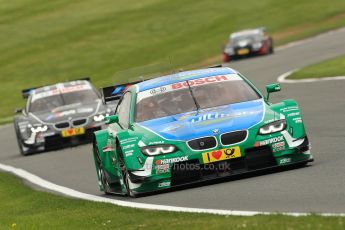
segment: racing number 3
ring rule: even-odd
[[[238,146],[234,146],[236,147],[227,148],[219,150],[215,150],[210,152],[206,152],[202,154],[204,164],[208,163],[225,160],[241,157],[240,147]]]

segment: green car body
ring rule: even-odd
[[[303,165],[314,160],[310,152],[310,145],[305,130],[299,107],[294,100],[285,100],[276,104],[271,104],[268,100],[251,82],[238,72],[229,68],[214,68],[202,70],[183,72],[138,83],[126,88],[117,108],[115,114],[106,118],[107,125],[106,129],[95,132],[93,146],[93,153],[100,190],[106,193],[119,194],[133,196],[144,193],[162,190],[195,182],[206,181],[265,169],[297,164]],[[272,84],[266,86],[268,93],[280,90],[280,84]],[[142,104],[153,99],[166,105],[166,109],[155,102],[155,107],[150,107],[152,103]],[[174,105],[178,106],[184,103],[189,105],[184,108],[188,112],[182,113]],[[229,100],[232,94],[221,90],[236,91],[237,98]],[[211,97],[216,106],[212,107],[207,102]],[[151,110],[158,113],[149,115],[144,113]],[[200,89],[206,91],[198,95]],[[239,96],[242,92],[246,92],[243,97]],[[188,96],[182,99],[179,94]],[[218,96],[216,90],[212,95],[212,89],[218,90]],[[230,89],[233,84],[236,88]],[[223,104],[232,101],[235,103]],[[205,92],[209,93],[205,98]]]

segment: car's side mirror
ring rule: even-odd
[[[23,111],[23,109],[21,108],[16,108],[14,112],[17,114],[24,112]]]
[[[280,83],[272,83],[274,84],[270,84],[266,85],[267,95],[266,99],[268,102],[269,98],[270,93],[277,92],[281,90],[281,88]]]
[[[110,124],[117,123],[119,120],[118,115],[112,115],[105,117],[105,122],[106,124]]]

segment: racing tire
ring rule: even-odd
[[[107,195],[111,194],[111,190],[110,185],[107,179],[106,174],[103,168],[101,166],[99,170],[100,175],[100,179],[103,187],[103,192]]]
[[[33,152],[31,151],[28,149],[29,150],[24,150],[24,147],[22,143],[21,142],[19,132],[18,127],[15,122],[15,130],[16,138],[19,150],[21,155],[26,156],[27,156]]]
[[[273,54],[274,52],[274,48],[272,44],[269,49],[269,54]]]
[[[269,50],[269,54],[273,54],[274,53],[274,49],[273,40],[274,39],[270,38],[270,45]]]
[[[94,142],[94,149],[95,159],[97,159],[98,171],[103,188],[103,192],[107,195],[111,194],[111,188],[109,182],[108,182],[106,174],[102,166],[101,159],[99,155],[99,153],[97,145]]]
[[[127,192],[127,196],[134,198],[136,197],[136,196],[130,188],[129,184],[131,183],[128,172],[126,169],[124,179],[124,183],[126,187]]]
[[[135,198],[136,196],[130,188],[130,185],[129,185],[131,182],[129,176],[123,156],[121,149],[118,149],[120,159],[120,165],[122,177],[122,179],[126,189],[126,195],[130,197]]]

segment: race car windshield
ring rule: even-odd
[[[252,34],[248,35],[240,35],[232,37],[230,41],[231,44],[236,44],[241,41],[246,40],[247,40],[251,42],[258,42],[262,39],[261,38],[260,34]]]
[[[137,100],[135,120],[139,122],[173,115],[196,111],[198,110],[197,105],[199,105],[199,109],[203,109],[215,107],[248,101],[259,99],[261,96],[255,91],[244,81],[239,77],[218,76],[216,77],[210,77],[202,79],[190,80],[188,81],[191,87],[189,88],[187,82],[181,82],[141,92],[138,93]],[[196,106],[195,99],[197,103]],[[194,95],[195,101],[193,98]]]
[[[30,102],[29,107],[29,112],[36,112],[51,111],[59,107],[61,107],[74,104],[80,104],[91,103],[98,99],[99,99],[98,96],[95,91],[91,89],[86,89],[88,90],[83,90],[72,92],[55,94],[50,96],[42,97]]]

